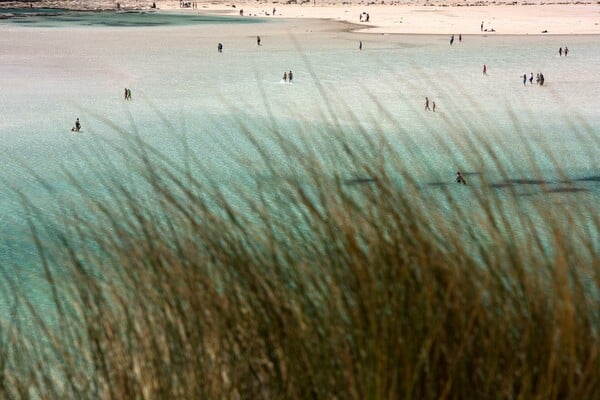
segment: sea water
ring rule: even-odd
[[[600,62],[600,40],[595,36],[466,36],[450,45],[449,37],[437,35],[373,35],[347,32],[318,21],[266,21],[257,19],[168,14],[68,13],[55,16],[31,16],[0,21],[0,180],[0,263],[14,284],[31,285],[40,305],[50,301],[43,286],[33,283],[42,278],[39,255],[30,233],[29,218],[34,218],[23,197],[49,215],[64,203],[86,207],[86,202],[64,175],[66,169],[97,199],[110,196],[97,178],[111,173],[124,179],[136,172],[118,150],[134,134],[176,161],[182,157],[182,141],[202,162],[205,173],[225,187],[242,185],[258,168],[249,172],[236,158],[260,161],[244,130],[251,131],[272,157],[285,165],[286,157],[270,140],[273,128],[318,147],[326,144],[328,136],[340,131],[348,142],[359,143],[361,135],[382,138],[399,153],[422,187],[424,195],[435,196],[440,186],[452,183],[456,170],[462,170],[472,186],[482,185],[499,196],[507,196],[507,186],[529,193],[541,179],[551,190],[536,201],[593,202],[600,200],[600,79],[596,70]],[[488,145],[505,162],[510,181],[496,172],[493,159],[483,154],[481,162],[473,162],[473,137]],[[330,171],[324,164],[322,174],[336,173],[351,179],[370,178],[353,169]],[[522,75],[544,73],[545,85],[522,83]],[[436,103],[437,112],[423,110],[425,96]],[[76,117],[82,122],[82,133],[70,132]],[[293,83],[283,82],[283,73],[293,70]],[[124,88],[131,88],[133,100],[123,101]],[[569,46],[569,57],[558,56],[558,48]],[[217,52],[217,43],[224,43],[223,53]],[[256,35],[262,35],[262,46],[257,46]],[[94,162],[107,157],[110,163]],[[533,172],[531,160],[539,167]],[[486,63],[487,77],[481,72]]]

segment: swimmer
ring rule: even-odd
[[[459,171],[456,175],[455,181],[460,184],[466,185],[466,181],[465,180]]]

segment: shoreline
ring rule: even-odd
[[[315,19],[353,24],[351,32],[380,34],[487,35],[600,35],[600,2],[545,2],[529,3],[477,1],[472,3],[436,0],[430,2],[418,1],[408,4],[397,2],[376,4],[353,0],[340,2],[326,1],[321,4],[284,4],[272,1],[255,2],[248,0],[231,2],[209,1],[190,2],[193,7],[180,7],[179,0],[157,0],[156,11],[177,11],[185,14],[226,15],[248,18],[289,19],[301,21],[305,19]],[[93,2],[78,0],[45,0],[34,2],[16,2],[2,3],[2,8],[17,7],[23,8],[30,4],[35,8],[58,8],[81,11],[104,11],[117,10],[117,3],[121,11],[150,10],[153,2],[146,0],[101,1]],[[360,20],[369,14],[369,21]]]

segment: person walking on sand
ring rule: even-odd
[[[429,100],[428,97],[425,97],[425,110],[428,111],[430,110],[429,104]]]
[[[292,83],[293,78],[293,74],[291,70],[290,70],[288,74],[288,79],[289,83]]]
[[[363,44],[362,41],[359,41],[359,50],[363,50],[362,49]]]
[[[459,42],[462,42],[462,35],[463,34],[459,33]]]
[[[466,181],[465,180],[459,171],[456,175],[455,181],[460,184],[466,185]]]
[[[487,67],[485,63],[483,66],[483,75],[487,75]]]

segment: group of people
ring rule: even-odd
[[[436,110],[436,104],[433,100],[433,102],[431,102],[431,109],[430,106],[430,101],[428,97],[425,97],[425,111],[431,111],[435,112]]]
[[[293,74],[291,70],[288,72],[284,72],[283,79],[284,82],[287,82],[292,83],[293,79]]]
[[[197,2],[186,2],[182,0],[180,0],[180,8],[188,8],[197,9]]]
[[[450,45],[452,45],[455,39],[455,35],[453,33],[450,38]],[[462,42],[462,34],[459,33],[458,38],[459,42]]]
[[[480,26],[480,30],[483,32],[495,32],[495,29],[491,28],[488,31],[487,27],[485,30],[484,27],[484,21],[482,21]]]
[[[562,47],[559,48],[559,56],[562,56],[564,52],[564,56],[567,57],[568,55],[569,50],[567,46],[565,46],[564,51]]]
[[[131,98],[131,90],[127,88],[125,88],[124,91],[124,99],[127,100],[131,100],[132,96]]]
[[[529,82],[532,86],[534,78],[533,73],[532,71],[529,78],[527,78],[527,74],[523,74],[523,83],[524,87],[527,83],[527,79]],[[541,86],[544,84],[544,76],[541,72],[536,74],[536,83]]]

